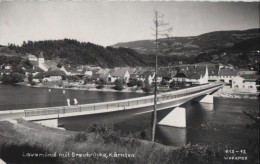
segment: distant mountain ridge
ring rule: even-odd
[[[165,55],[184,55],[188,56],[193,55],[197,55],[203,52],[210,53],[225,49],[231,49],[237,44],[241,42],[245,42],[252,39],[259,39],[260,35],[260,28],[243,30],[225,31],[218,31],[202,34],[203,35],[184,37],[172,37],[168,39],[167,43],[163,42],[160,45],[160,52]],[[143,54],[153,54],[154,52],[155,43],[154,40],[140,40],[136,41],[121,43],[117,43],[111,47],[121,47],[134,49],[136,51]],[[254,48],[258,48],[257,42],[253,44],[252,51]]]

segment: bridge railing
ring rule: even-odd
[[[136,106],[145,105],[150,105],[154,103],[154,95],[149,95],[151,96],[147,96],[129,99],[123,100],[113,101],[100,103],[88,104],[69,106],[51,107],[47,108],[29,109],[25,110],[25,117],[38,116],[48,115],[61,114],[78,112],[93,111],[99,110],[118,109],[122,109]],[[161,102],[166,100],[170,100],[183,97],[189,95],[205,90],[207,90],[213,88],[218,87],[223,84],[208,84],[210,85],[206,85],[189,88],[177,90],[178,91],[173,91],[161,94],[159,94],[157,98],[157,102]]]

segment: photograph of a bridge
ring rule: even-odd
[[[163,164],[246,163],[259,163],[260,85],[260,41],[259,0],[245,1],[184,1],[180,0],[172,1],[57,1],[15,1],[0,0],[0,164],[68,164],[72,163],[81,164],[89,163],[134,164]]]

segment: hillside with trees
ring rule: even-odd
[[[154,56],[139,53],[131,49],[127,48],[121,48],[105,47],[91,43],[79,42],[77,40],[67,39],[62,40],[55,40],[37,41],[35,42],[31,41],[25,42],[20,46],[12,44],[9,45],[8,48],[10,51],[14,51],[18,54],[24,55],[28,53],[34,54],[35,56],[39,56],[40,52],[42,51],[46,59],[51,60],[58,58],[62,59],[62,63],[71,64],[73,65],[80,64],[94,65],[104,67],[109,67],[111,68],[121,66],[150,66],[154,64]],[[186,57],[165,56],[161,56],[158,62],[162,65],[167,65],[179,60],[184,60],[188,62],[192,60]]]

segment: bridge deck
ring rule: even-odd
[[[42,119],[62,117],[67,117],[75,115],[91,114],[109,112],[123,110],[134,109],[143,107],[152,106],[154,102],[154,95],[149,95],[151,96],[147,96],[129,99],[114,101],[98,103],[80,105],[76,106],[70,106],[50,107],[46,108],[30,109],[24,110],[24,115],[25,119],[29,120]],[[178,100],[182,99],[187,98],[191,99],[198,96],[212,92],[220,88],[223,84],[209,84],[207,85],[200,86],[184,89],[182,89],[165,93],[159,94],[157,100],[159,106],[163,103],[167,104],[167,103]]]

